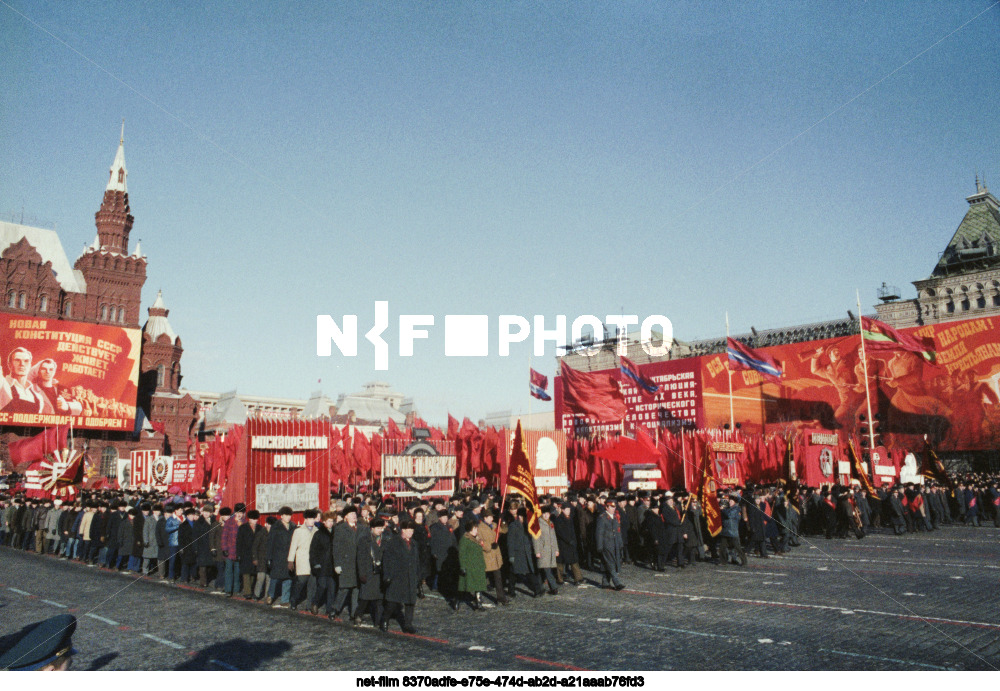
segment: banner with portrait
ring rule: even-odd
[[[21,316],[0,311],[0,425],[37,427],[71,424],[76,428],[122,431],[133,430],[135,422],[141,339],[140,330],[71,321]]]
[[[923,435],[927,435],[940,451],[993,449],[1000,446],[1000,316],[975,319],[900,330],[927,343],[937,355],[933,363],[905,349],[866,352],[872,412],[880,416],[877,422],[882,446],[915,450],[923,448]],[[766,382],[757,371],[732,372],[733,414],[744,430],[774,432],[817,426],[861,438],[867,412],[864,371],[860,353],[860,335],[761,348],[778,362],[784,373],[779,383]],[[705,427],[721,427],[731,419],[726,354],[701,357],[702,408]]]

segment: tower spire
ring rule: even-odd
[[[124,154],[124,120],[123,120],[120,140],[115,157],[110,169],[110,176],[100,208],[95,216],[99,240],[98,246],[124,255],[128,253],[128,238],[134,220],[130,212],[127,185],[127,172]]]
[[[127,169],[125,164],[124,149],[124,120],[123,118],[120,142],[113,162],[110,169],[110,175],[108,184],[106,188],[107,191],[127,193]]]

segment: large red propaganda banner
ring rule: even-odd
[[[879,414],[882,443],[890,447],[921,448],[924,433],[942,450],[990,450],[1000,445],[1000,316],[974,319],[900,330],[923,341],[936,355],[933,363],[905,349],[866,351],[868,379],[873,414]],[[784,372],[779,383],[767,382],[757,371],[735,371],[732,376],[734,419],[750,430],[773,432],[816,426],[861,436],[861,416],[868,416],[860,334],[838,338],[796,343],[760,349],[775,358]],[[705,427],[719,427],[729,421],[729,393],[725,354],[702,357],[702,407]]]
[[[618,431],[624,421],[626,428],[641,425],[651,430],[657,427],[674,430],[704,426],[699,405],[701,398],[701,367],[700,357],[640,364],[638,368],[642,375],[652,380],[660,389],[656,394],[643,394],[632,381],[620,375],[617,370],[603,370],[616,378],[623,397],[626,410],[623,421],[602,421],[587,415],[575,414],[564,400],[561,376],[557,377],[554,387],[555,421],[556,428],[577,435],[603,431],[610,432]]]
[[[866,356],[872,413],[879,416],[881,444],[890,449],[921,450],[925,433],[939,451],[989,450],[1000,447],[1000,317],[992,316],[900,330],[920,341],[936,355],[933,362],[905,349],[867,349]],[[775,360],[784,373],[777,383],[766,380],[758,371],[732,371],[732,417],[744,432],[782,435],[820,429],[857,439],[863,436],[867,405],[860,333],[848,336],[758,348]],[[563,403],[559,381],[554,388],[556,427],[578,437],[641,426],[663,430],[720,428],[730,423],[730,387],[726,353],[639,365],[641,372],[661,387],[656,396],[645,396],[626,380],[620,383],[628,410],[623,421],[605,422],[575,414]]]
[[[0,425],[47,426],[70,424],[78,428],[109,430],[130,430],[134,429],[141,337],[140,330],[63,320],[26,317],[0,311],[0,363],[3,375],[0,379]]]

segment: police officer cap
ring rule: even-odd
[[[66,655],[72,654],[71,639],[77,624],[76,618],[68,614],[56,616],[28,627],[15,637],[8,637],[10,646],[0,650],[0,670],[38,670]]]

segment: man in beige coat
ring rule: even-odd
[[[482,514],[482,519],[479,524],[478,539],[483,549],[487,576],[491,579],[494,586],[498,603],[504,606],[509,605],[509,600],[504,589],[501,572],[503,565],[503,557],[497,541],[494,510],[485,509]]]
[[[316,579],[311,575],[310,550],[313,534],[316,530],[315,524],[318,512],[311,509],[303,512],[304,524],[293,531],[287,560],[289,573],[294,574],[294,578],[291,595],[291,610],[296,610],[301,597],[301,591],[305,584],[307,591],[307,603],[313,603],[316,589]]]
[[[541,530],[539,537],[533,539],[536,563],[539,574],[544,576],[549,588],[549,594],[554,596],[558,594],[555,571],[559,554],[554,526],[551,521],[552,506],[546,505],[541,508],[542,517],[539,523]]]

